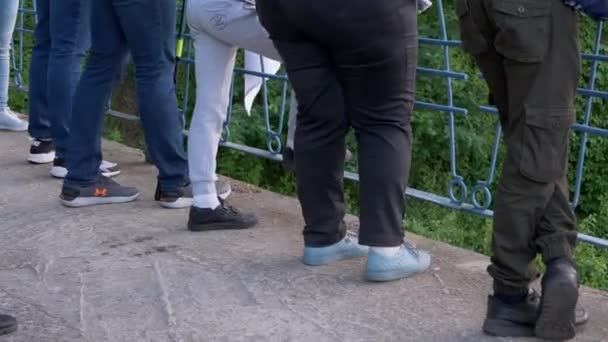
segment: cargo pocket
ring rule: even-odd
[[[494,19],[498,29],[494,39],[494,46],[499,53],[509,59],[524,63],[537,63],[542,61],[547,54],[550,41],[551,19],[551,7],[553,2],[548,0],[493,0],[493,9]]]
[[[520,171],[526,177],[532,180],[545,183],[552,182],[558,179],[566,174],[569,143],[569,137],[570,127],[574,122],[575,117],[573,110],[566,108],[527,108],[526,110],[522,146],[522,155],[520,163]]]
[[[471,1],[482,1],[480,0],[456,0],[455,7],[458,18],[461,39],[464,51],[472,55],[476,55],[486,51],[489,46],[489,42],[485,39],[476,23],[469,6]]]

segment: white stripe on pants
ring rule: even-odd
[[[264,29],[259,22],[255,10],[247,7],[243,2],[235,0],[188,0],[187,17],[195,47],[196,101],[188,141],[188,154],[190,178],[192,182],[196,206],[197,198],[216,198],[215,182],[217,178],[216,173],[216,158],[223,124],[226,120],[232,74],[238,47],[278,61],[282,60]],[[289,138],[288,146],[293,147],[293,131],[295,127],[295,97],[292,95],[288,134]]]

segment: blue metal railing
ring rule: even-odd
[[[439,23],[439,38],[429,38],[423,37],[419,39],[420,46],[427,46],[441,49],[442,65],[439,69],[417,67],[418,75],[425,77],[439,77],[445,80],[446,101],[442,103],[416,101],[416,109],[439,111],[448,114],[448,133],[450,168],[451,179],[448,184],[446,196],[411,188],[406,191],[407,196],[436,204],[445,207],[461,210],[488,217],[494,213],[489,209],[492,203],[491,185],[495,179],[501,136],[501,127],[496,119],[494,138],[490,156],[490,162],[485,179],[477,180],[470,190],[463,176],[459,174],[457,167],[457,152],[455,116],[460,115],[468,115],[467,109],[454,105],[453,80],[467,80],[468,74],[451,70],[450,52],[452,48],[460,48],[461,42],[449,39],[443,0],[436,0],[435,5]],[[224,126],[221,145],[233,149],[257,156],[277,161],[282,160],[281,152],[283,148],[281,139],[285,122],[288,87],[287,77],[283,74],[275,75],[235,68],[234,75],[247,74],[262,77],[263,81],[262,94],[262,102],[267,140],[266,149],[244,145],[230,141],[230,120],[232,116],[232,101],[228,109],[228,119]],[[587,87],[578,90],[578,95],[585,98],[584,111],[582,121],[572,126],[573,131],[581,135],[571,206],[576,207],[580,201],[588,139],[590,135],[608,137],[608,129],[590,126],[594,98],[608,99],[608,92],[595,89],[599,63],[608,62],[608,56],[600,54],[603,28],[602,24],[598,24],[592,53],[582,53],[583,60],[589,61],[591,65]],[[13,86],[27,92],[27,87],[22,76],[25,65],[24,35],[33,34],[33,27],[27,26],[25,18],[29,16],[35,17],[36,9],[33,3],[29,9],[22,0],[14,37],[20,43],[15,45],[12,51],[13,75]],[[194,60],[190,35],[186,34],[184,56],[180,59],[183,69],[183,83],[179,84],[184,93],[180,111],[184,116],[189,107],[191,97],[190,82]],[[280,105],[277,113],[270,113],[267,82],[282,82]],[[608,249],[608,239],[579,234],[579,240]],[[110,109],[109,115],[134,122],[140,119],[135,115],[121,112]],[[496,115],[496,108],[483,105],[478,108],[481,113]],[[346,171],[344,177],[358,182],[358,173]],[[274,129],[270,118],[277,115],[279,119]],[[234,81],[229,96],[234,97]],[[184,134],[189,134],[185,129]]]

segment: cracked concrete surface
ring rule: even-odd
[[[61,182],[50,177],[48,165],[38,166],[25,163],[28,142],[25,134],[0,132],[0,303],[0,311],[16,315],[20,325],[18,333],[0,337],[0,341],[126,341],[496,341],[481,334],[480,327],[485,311],[485,298],[491,287],[485,268],[489,260],[477,254],[413,236],[415,242],[431,251],[433,258],[432,270],[415,278],[384,284],[372,284],[363,280],[364,260],[349,261],[321,267],[307,267],[300,262],[302,221],[297,201],[237,183],[231,201],[242,209],[256,211],[261,223],[253,230],[226,232],[191,233],[185,230],[188,210],[165,210],[152,200],[156,174],[153,167],[144,164],[141,152],[113,143],[105,143],[105,159],[120,162],[124,172],[117,181],[138,187],[142,192],[140,199],[132,204],[73,209],[62,207],[58,200]],[[585,288],[581,301],[590,311],[590,322],[577,341],[608,341],[608,294]]]

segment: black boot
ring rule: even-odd
[[[576,334],[575,326],[578,322],[576,309],[579,293],[578,294],[580,278],[573,262],[567,259],[563,258],[548,263],[546,272],[542,280],[542,299],[540,305],[539,315],[536,323],[535,332],[536,337],[549,340],[566,340],[574,338]]]
[[[11,316],[5,315],[0,315],[0,335],[8,334],[13,332],[17,330],[17,322],[15,318]]]
[[[540,297],[534,290],[530,290],[528,294],[523,300],[516,303],[507,303],[495,296],[488,296],[487,315],[483,325],[483,331],[489,335],[503,337],[534,337],[534,324],[537,318],[537,314],[540,301]]]
[[[483,327],[483,331],[489,335],[501,337],[535,337],[535,325],[538,318],[542,300],[539,294],[531,289],[525,299],[516,303],[507,303],[494,296],[489,296],[487,314]],[[582,308],[576,311],[575,318],[575,325],[580,326],[584,325],[588,319],[588,313]]]

